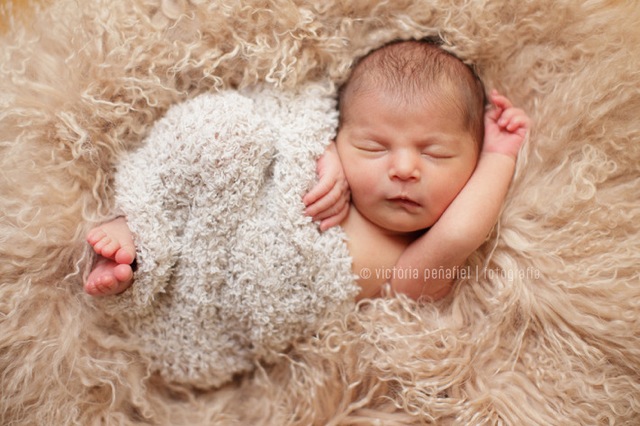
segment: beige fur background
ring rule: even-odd
[[[283,425],[416,424],[638,424],[640,420],[640,41],[640,3],[634,1],[516,0],[328,0],[324,1],[262,0],[225,1],[181,0],[53,0],[47,8],[31,1],[1,2],[0,88],[0,424],[159,424]],[[169,385],[148,372],[123,324],[108,322],[82,291],[82,276],[88,265],[85,231],[106,214],[111,206],[111,177],[117,153],[140,144],[151,124],[173,103],[216,88],[265,82],[288,87],[310,79],[343,80],[354,58],[390,39],[441,35],[449,49],[476,66],[487,87],[496,87],[529,112],[536,124],[524,149],[502,217],[486,244],[469,260],[470,276],[460,281],[451,297],[437,305],[419,306],[404,300],[380,300],[364,304],[341,321],[324,325],[317,334],[298,344],[280,361],[219,390],[202,391]]]

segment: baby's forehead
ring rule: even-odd
[[[413,91],[400,87],[383,86],[372,84],[360,85],[360,87],[343,98],[340,107],[343,114],[361,112],[361,110],[354,111],[354,103],[361,108],[378,105],[390,106],[396,110],[418,110],[423,111],[425,116],[440,116],[452,120],[460,119],[464,125],[469,114],[469,106],[465,101],[459,90],[449,87],[443,87]]]

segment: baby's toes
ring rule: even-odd
[[[87,237],[87,242],[93,246],[97,244],[106,237],[107,237],[106,233],[100,228],[94,228],[88,232]]]
[[[117,282],[115,277],[111,275],[105,275],[96,279],[92,284],[92,288],[87,292],[93,296],[98,296],[109,295],[113,293],[113,288],[117,286]]]
[[[119,242],[110,237],[106,236],[94,245],[94,251],[98,254],[102,256],[113,260],[114,255],[120,247]]]
[[[119,293],[123,291],[131,285],[133,278],[133,272],[132,268],[128,265],[119,265],[114,268],[114,276],[118,283],[118,289],[113,288],[116,293]]]
[[[102,256],[115,260],[115,256],[118,251],[120,250],[121,246],[119,242],[119,241],[110,238],[110,239],[109,243],[105,244],[101,250],[101,252]]]
[[[123,264],[128,265],[132,264],[135,259],[135,249],[133,245],[122,245],[115,254],[114,259],[118,264]]]

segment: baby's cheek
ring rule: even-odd
[[[367,183],[360,180],[355,180],[349,183],[351,195],[351,199],[355,202],[364,202],[366,201],[371,190],[370,191],[371,184],[367,184]]]
[[[346,174],[348,182],[352,191],[355,190],[364,192],[371,191],[376,187],[377,180],[373,174],[365,167],[358,167],[355,173],[351,172],[351,173]]]
[[[439,217],[453,201],[461,189],[456,181],[455,183],[452,183],[445,185],[440,186],[437,191],[434,191],[430,198],[431,209],[433,213]]]

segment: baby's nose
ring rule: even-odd
[[[389,176],[391,179],[408,180],[417,180],[420,178],[419,161],[419,156],[408,152],[401,152],[394,154],[391,166],[389,169]]]

